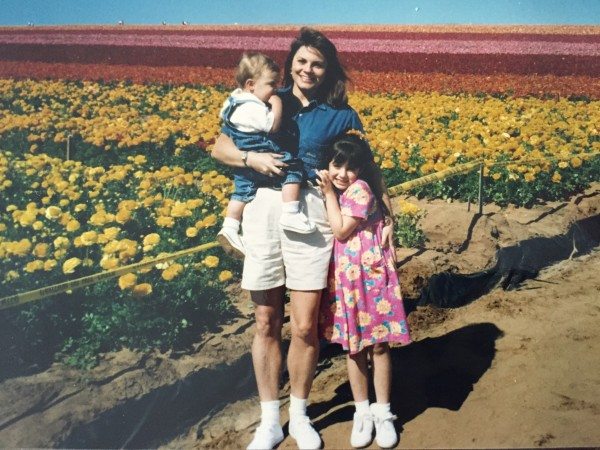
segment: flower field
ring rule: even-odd
[[[232,188],[229,171],[209,158],[211,146],[219,132],[218,111],[232,85],[232,69],[244,48],[259,49],[281,60],[296,30],[277,28],[174,30],[104,28],[92,29],[0,29],[0,271],[1,296],[34,289],[213,241]],[[334,29],[327,31],[352,67],[353,88],[349,103],[358,111],[389,186],[477,159],[485,160],[485,197],[490,202],[528,206],[540,201],[566,198],[599,179],[600,136],[599,29],[588,29],[468,30]],[[212,250],[3,313],[10,325],[3,332],[12,339],[14,354],[36,354],[43,347],[77,365],[92,365],[98,353],[122,347],[184,347],[228,316],[226,287],[239,273],[239,264],[217,250]],[[467,199],[477,197],[476,176],[464,175],[414,190],[420,196]],[[407,205],[404,214],[419,214]]]

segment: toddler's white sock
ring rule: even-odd
[[[236,219],[228,217],[225,217],[224,221],[223,222],[223,228],[229,228],[234,229],[236,233],[239,231],[240,225],[240,221]]]
[[[277,400],[272,401],[260,402],[261,410],[261,423],[266,424],[279,424],[280,420],[280,402],[281,401]]]
[[[307,399],[301,399],[294,396],[290,394],[290,403],[289,410],[290,416],[297,416],[306,415]]]
[[[370,412],[369,405],[369,401],[368,399],[363,401],[357,402],[355,402],[356,413],[361,414],[369,414]]]
[[[300,210],[300,202],[298,201],[291,201],[289,202],[283,202],[282,207],[282,212],[285,213],[289,213],[294,214],[299,212]]]

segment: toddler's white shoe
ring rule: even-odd
[[[284,436],[281,426],[277,423],[271,424],[263,424],[261,423],[255,432],[252,442],[248,445],[247,450],[259,450],[272,449],[283,440]]]
[[[371,404],[371,411],[373,415],[376,433],[375,439],[379,447],[384,448],[393,448],[398,442],[398,437],[393,422],[397,417],[390,412],[387,412],[383,414],[377,414],[372,407],[376,404]]]
[[[245,255],[245,248],[242,240],[240,235],[230,228],[224,227],[218,232],[217,237],[217,241],[228,255],[232,256],[238,259],[244,259]]]
[[[291,437],[295,439],[299,449],[304,450],[313,450],[320,449],[321,445],[321,439],[319,435],[313,427],[308,417],[304,415],[299,415],[290,417],[289,426],[289,433]]]
[[[374,424],[372,414],[364,414],[355,413],[353,419],[353,424],[350,441],[352,447],[357,448],[365,447],[371,443]]]
[[[303,234],[308,234],[313,233],[316,229],[315,225],[308,218],[302,211],[294,213],[282,212],[279,223],[281,228],[285,230]]]

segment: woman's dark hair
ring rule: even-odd
[[[289,53],[285,62],[284,71],[284,86],[291,86],[293,82],[291,74],[292,61],[299,48],[304,46],[313,48],[319,51],[325,59],[326,63],[325,79],[316,92],[316,96],[319,101],[325,102],[335,107],[341,107],[347,104],[347,99],[346,84],[349,78],[339,60],[337,51],[335,45],[322,33],[314,29],[307,27],[302,27],[298,36],[292,43]]]
[[[383,194],[384,186],[381,171],[374,161],[372,152],[369,145],[366,140],[355,134],[344,134],[337,137],[331,145],[325,150],[322,167],[326,169],[330,162],[337,166],[342,166],[347,164],[347,169],[358,170],[358,178],[364,180],[370,187],[384,216],[390,215],[389,210],[383,201]]]

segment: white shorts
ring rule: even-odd
[[[318,188],[311,186],[301,189],[300,204],[302,210],[318,229],[312,234],[301,234],[280,230],[279,219],[281,214],[282,192],[271,188],[259,188],[256,197],[244,207],[242,226],[242,231],[246,254],[244,263],[241,287],[246,290],[257,291],[272,289],[284,285],[290,289],[303,291],[324,289],[327,284],[327,278],[333,243],[333,236],[328,220],[323,198]]]

